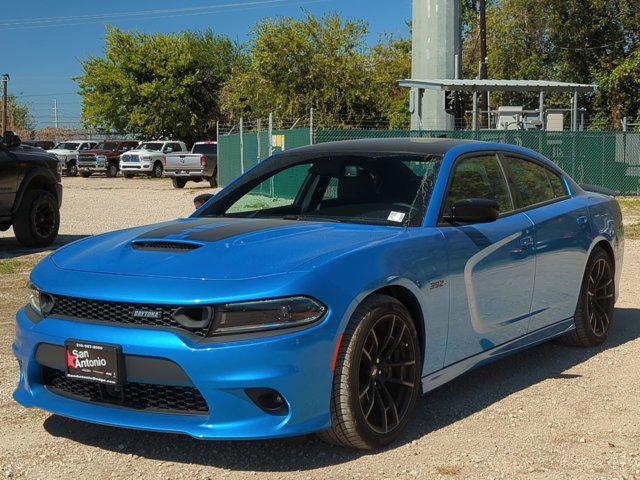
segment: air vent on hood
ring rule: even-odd
[[[134,241],[132,244],[133,248],[137,250],[156,251],[168,251],[181,252],[193,250],[200,248],[202,245],[186,242],[164,241]]]

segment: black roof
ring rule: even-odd
[[[456,146],[467,143],[478,143],[473,140],[450,139],[444,138],[370,138],[364,139],[330,142],[316,144],[288,150],[278,155],[282,157],[291,155],[299,158],[319,154],[352,154],[373,153],[382,154],[405,153],[443,155]]]

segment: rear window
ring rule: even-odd
[[[217,144],[197,144],[193,146],[193,148],[192,153],[196,153],[208,155],[216,155],[217,153]]]
[[[556,173],[537,163],[525,159],[507,156],[505,159],[510,171],[511,178],[516,188],[519,201],[519,207],[524,208],[549,201],[566,196],[567,192],[563,181]]]

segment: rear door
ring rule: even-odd
[[[532,304],[532,313],[528,329],[531,332],[574,316],[586,261],[586,255],[590,246],[589,222],[587,208],[579,198],[570,197],[565,181],[556,171],[533,159],[524,156],[504,155],[503,159],[518,207],[531,219],[535,227],[536,276]]]
[[[527,329],[535,275],[535,261],[533,252],[530,248],[533,243],[533,223],[525,214],[516,212],[514,204],[503,169],[495,154],[475,154],[458,160],[454,168],[444,203],[440,227],[446,239],[449,263],[450,301],[449,330],[445,363],[449,365],[495,347],[524,335]],[[451,204],[464,198],[484,198],[497,200],[500,206],[500,217],[496,222],[482,224],[454,225],[446,220]]]

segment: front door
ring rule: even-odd
[[[7,216],[9,215],[12,207],[16,192],[17,186],[17,166],[14,154],[10,153],[6,148],[0,147],[0,217]]]
[[[446,239],[449,265],[450,299],[449,330],[445,360],[445,366],[498,346],[526,334],[534,285],[535,270],[534,235],[533,223],[524,213],[514,213],[514,204],[503,169],[495,155],[476,155],[463,158],[456,163],[445,199],[440,227]],[[500,218],[493,223],[463,225],[453,224],[448,220],[451,204],[464,198],[484,198],[498,201],[500,208]]]

